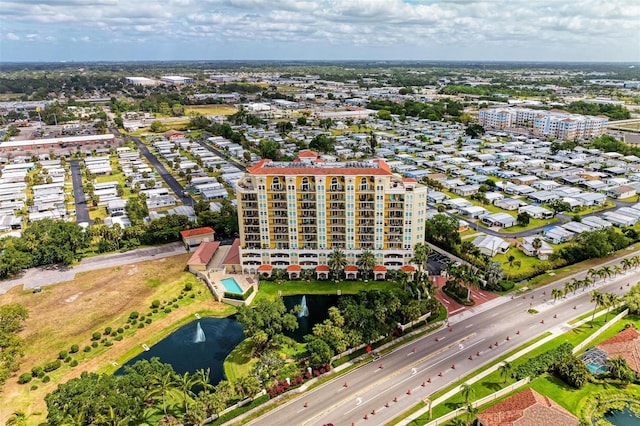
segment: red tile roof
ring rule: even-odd
[[[216,241],[214,242],[202,242],[195,251],[188,261],[186,265],[206,265],[211,259],[220,245],[220,242]]]
[[[329,266],[327,265],[317,265],[315,269],[316,272],[329,272],[330,270]]]
[[[417,179],[415,178],[403,177],[402,180],[404,182],[417,182]]]
[[[264,165],[272,161],[269,159],[263,159],[251,167],[246,169],[250,174],[261,175],[331,175],[357,175],[368,176],[375,175],[382,176],[391,175],[392,171],[384,160],[379,159],[373,160],[373,163],[378,164],[379,167],[372,166],[368,167],[316,167],[312,166],[306,167],[287,167],[286,163],[282,163],[282,166],[274,167],[264,167]]]
[[[596,346],[612,357],[621,357],[625,359],[630,367],[636,372],[640,372],[640,332],[633,327],[629,327],[612,337]]]
[[[309,158],[313,158],[318,157],[318,152],[317,152],[310,150],[302,150],[298,153],[298,157],[303,158],[305,157]]]
[[[180,235],[184,238],[193,237],[191,236],[205,235],[211,233],[215,233],[215,231],[210,227],[202,227],[200,228],[190,229],[188,230],[180,231]]]
[[[223,265],[238,265],[241,263],[240,260],[239,245],[240,247],[240,239],[236,238],[233,242],[224,260],[223,261]]]
[[[374,272],[387,272],[387,268],[385,266],[381,265],[376,265],[373,269]]]
[[[273,266],[268,264],[263,264],[258,267],[258,272],[270,272],[273,270]]]
[[[478,419],[486,426],[529,426],[548,425],[577,426],[580,421],[568,411],[549,398],[541,395],[532,389],[528,388],[493,406],[478,414]]]
[[[346,265],[344,269],[345,272],[356,272],[358,271],[358,267],[355,265]]]
[[[299,272],[301,271],[301,267],[298,265],[289,265],[287,268],[287,272]]]
[[[402,271],[410,273],[415,272],[416,268],[412,265],[403,265],[401,268]]]

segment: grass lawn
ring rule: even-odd
[[[355,294],[362,290],[402,289],[400,283],[385,281],[370,281],[367,283],[360,281],[342,281],[338,283],[329,280],[325,281],[311,280],[310,282],[304,281],[285,281],[281,284],[274,281],[267,281],[261,280],[259,287],[259,291],[254,301],[260,298],[273,299],[279,296],[278,291],[283,296],[289,295],[308,294],[324,295],[337,294],[338,289],[344,294]]]
[[[503,228],[499,229],[500,233],[508,234],[527,230],[544,226],[548,226],[558,222],[558,218],[546,219],[539,219],[531,218],[529,224],[525,226],[517,225],[507,228]]]
[[[185,116],[193,113],[197,113],[205,115],[231,115],[237,112],[236,108],[226,105],[195,105],[191,106],[185,107]]]
[[[334,136],[340,136],[346,133],[368,133],[372,131],[373,131],[373,129],[368,127],[363,126],[359,126],[355,124],[343,129],[331,129],[330,131],[333,137]]]
[[[96,206],[98,207],[93,207],[89,208],[89,216],[91,220],[95,221],[96,219],[100,219],[104,220],[105,218],[109,216],[106,206]]]
[[[537,265],[544,262],[535,257],[525,255],[522,251],[515,247],[511,247],[505,254],[499,254],[493,257],[493,261],[500,263],[505,273],[505,277],[508,278],[511,274],[515,275],[521,273],[533,271],[535,265]],[[516,260],[521,262],[520,267],[514,266],[512,269],[509,265],[508,260],[509,256],[514,256]]]
[[[4,423],[12,412],[20,410],[32,415],[33,425],[44,421],[46,414],[45,395],[55,389],[58,384],[78,376],[83,371],[113,371],[112,361],[124,362],[141,351],[141,343],[152,344],[167,335],[177,323],[191,321],[197,311],[202,315],[228,315],[234,312],[234,308],[214,301],[207,288],[192,275],[183,270],[190,253],[172,257],[118,267],[102,269],[78,274],[73,281],[44,287],[41,293],[35,294],[17,287],[0,296],[0,303],[20,303],[28,309],[29,317],[21,334],[25,341],[25,352],[18,375],[36,366],[40,366],[55,359],[59,351],[69,349],[72,344],[80,345],[80,353],[71,356],[80,363],[75,369],[65,364],[59,369],[49,374],[51,382],[45,384],[38,380],[31,382],[39,387],[35,390],[30,390],[30,385],[17,385],[17,376],[9,379],[0,392],[0,425]],[[111,347],[100,346],[86,353],[81,349],[90,344],[91,333],[103,330],[108,326],[115,328],[124,326],[130,312],[149,313],[152,300],[171,300],[179,295],[188,281],[193,285],[194,299],[186,297],[177,301],[180,307],[167,314],[163,312],[151,315],[153,322],[140,329],[134,328],[124,331],[122,341],[114,341]]]
[[[227,357],[224,362],[224,370],[226,378],[229,382],[234,382],[237,378],[247,376],[257,361],[257,358],[252,358],[252,353],[253,345],[251,339],[246,339],[238,345]]]

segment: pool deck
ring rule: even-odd
[[[221,294],[227,291],[225,287],[222,283],[222,279],[229,278],[233,278],[240,287],[244,293],[256,282],[254,277],[250,275],[239,273],[234,273],[230,274],[222,271],[214,271],[208,273],[209,278],[213,284],[214,288]]]

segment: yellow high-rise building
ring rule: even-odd
[[[427,187],[419,184],[415,179],[405,178],[393,173],[385,161],[380,159],[358,162],[323,162],[314,151],[301,151],[298,160],[291,162],[277,162],[263,160],[248,169],[246,175],[238,181],[236,189],[240,234],[240,259],[244,273],[270,273],[275,268],[282,268],[297,277],[301,269],[313,269],[321,277],[328,272],[328,255],[335,250],[343,250],[349,264],[345,271],[353,271],[359,255],[365,250],[373,252],[376,259],[375,277],[380,277],[389,269],[414,269],[408,264],[413,256],[413,247],[420,242],[424,242],[427,201]]]

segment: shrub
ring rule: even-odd
[[[178,297],[178,299],[183,299],[184,295],[183,297],[183,294],[180,294]]]
[[[64,359],[68,356],[68,352],[63,350],[64,351],[60,351],[59,354],[58,358],[60,359]]]
[[[30,390],[34,391],[38,389],[38,386],[36,384],[32,384],[30,388]]]
[[[158,313],[158,309],[153,309],[152,312],[154,314]]]
[[[160,301],[158,300],[153,300],[151,306],[151,308],[158,308],[160,305]]]
[[[507,291],[512,289],[515,285],[515,283],[511,281],[506,280],[502,280],[498,283],[503,292],[504,291]]]
[[[139,329],[144,328],[145,324],[142,322],[138,324],[138,327]]]
[[[92,348],[97,348],[98,346],[98,342],[95,342],[95,341],[91,344]]]
[[[117,335],[114,339],[114,340],[119,341],[123,340],[123,336],[121,335]]]
[[[104,335],[110,335],[112,331],[112,327],[106,327],[104,331]]]
[[[33,367],[31,371],[32,376],[35,377],[42,378],[45,374],[44,369],[43,371],[42,367],[36,366],[37,367]]]
[[[122,334],[124,331],[125,330],[121,327],[117,329],[117,333],[120,334]]]
[[[92,348],[90,347],[92,346],[85,346],[83,350],[86,353],[90,352]]]
[[[193,287],[192,283],[187,282],[184,287],[184,291],[191,291]]]
[[[100,339],[101,337],[101,333],[97,332],[94,332],[92,335],[92,339],[90,339],[95,341]]]
[[[69,363],[72,359],[71,356],[66,356],[68,357],[65,357],[64,361],[65,363]]]
[[[113,337],[117,336],[118,334],[118,332],[114,330],[114,331],[111,332],[110,336]]]
[[[70,353],[77,353],[79,350],[79,346],[77,344],[73,344],[75,345],[72,345],[70,349]]]
[[[133,325],[137,324],[137,320],[136,319],[132,319],[134,320],[131,320],[131,325]]]
[[[47,375],[43,377],[42,382],[44,383],[48,383],[50,381],[50,377]]]
[[[580,389],[589,381],[592,376],[589,370],[586,366],[583,361],[572,355],[568,355],[559,361],[554,367],[554,373],[567,383],[575,388]]]
[[[126,330],[130,329],[130,325],[128,324],[127,323],[124,327],[125,331]]]
[[[195,294],[192,293],[192,295],[191,293],[189,297],[193,299],[195,298]]]
[[[164,310],[165,313],[168,314],[172,312],[170,311],[172,311],[170,307],[166,307]]]
[[[29,383],[32,379],[32,374],[30,373],[24,373],[19,376],[18,381],[19,384],[24,384]]]
[[[139,317],[139,313],[136,311],[134,311],[130,313],[129,318],[129,319],[133,320],[138,318]]]
[[[113,345],[113,342],[107,340],[105,343],[104,341],[104,345],[105,347],[109,347]]]
[[[532,379],[548,371],[561,360],[572,353],[573,344],[567,343],[563,343],[557,347],[539,355],[529,360],[527,363],[520,365],[515,369],[514,376],[516,380],[520,380],[526,377],[531,377]]]
[[[74,359],[74,360],[71,361],[69,365],[71,366],[69,367],[76,367],[78,365],[78,361]]]
[[[145,321],[146,324],[151,324],[152,320],[151,318],[147,318]]]
[[[174,305],[173,303],[173,308],[178,309],[179,307],[179,306],[176,302]]]
[[[61,361],[59,360],[55,360],[55,361],[45,364],[44,368],[43,368],[45,372],[50,372],[58,369],[61,365]]]

